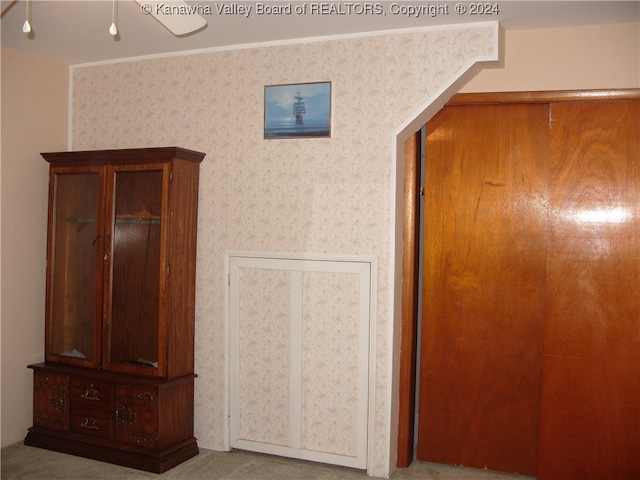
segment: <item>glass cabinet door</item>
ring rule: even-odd
[[[113,172],[113,213],[111,229],[111,265],[109,318],[106,348],[106,367],[115,370],[146,369],[150,375],[158,375],[159,347],[159,316],[161,269],[161,240],[163,209],[163,170],[131,170],[121,169]]]
[[[84,173],[55,173],[51,177],[53,197],[51,216],[52,222],[49,233],[48,324],[46,351],[47,359],[85,365],[94,365],[99,355],[99,325],[101,313],[100,294],[101,290],[102,256],[99,215],[100,208],[101,174],[96,171]]]

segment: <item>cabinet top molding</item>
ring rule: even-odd
[[[156,163],[169,162],[174,159],[183,160],[200,163],[207,154],[179,147],[171,147],[140,148],[124,149],[96,150],[82,151],[52,152],[41,153],[42,157],[48,162],[52,164],[63,164],[81,162],[86,165],[88,164],[99,165],[117,165],[150,162]]]

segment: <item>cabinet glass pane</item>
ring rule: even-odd
[[[55,200],[52,248],[50,321],[51,325],[49,344],[50,353],[54,354],[91,360],[94,356],[94,333],[96,318],[96,274],[98,239],[98,214],[100,183],[100,176],[97,172],[84,174],[56,174],[55,179]]]
[[[161,227],[163,171],[128,171],[115,173],[114,221],[113,230],[111,291],[112,295],[109,347],[109,362],[113,364],[133,364],[157,368],[159,343],[158,332]]]

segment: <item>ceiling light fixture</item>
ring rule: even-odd
[[[118,32],[116,25],[116,0],[112,0],[112,22],[110,28],[109,26],[109,31],[110,35],[115,36],[119,33]]]
[[[32,29],[29,21],[30,15],[30,0],[26,0],[26,4],[25,21],[22,29],[23,33],[28,34],[32,31]]]

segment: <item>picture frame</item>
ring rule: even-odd
[[[264,139],[318,138],[331,138],[331,82],[311,82],[303,83],[272,85],[265,86],[264,95]]]

